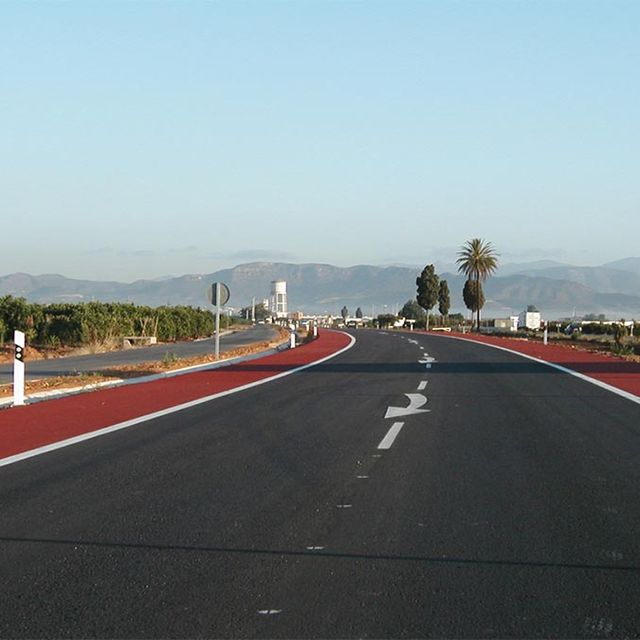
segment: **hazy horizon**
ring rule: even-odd
[[[181,273],[165,273],[152,276],[128,280],[104,277],[93,278],[84,276],[76,276],[54,271],[33,272],[23,271],[0,273],[0,278],[18,274],[23,274],[36,277],[47,276],[60,276],[74,280],[83,280],[100,282],[111,281],[127,284],[142,280],[151,281],[158,281],[191,276],[201,276],[227,270],[233,270],[244,265],[255,264],[283,264],[296,266],[314,264],[323,264],[328,266],[348,269],[361,266],[385,268],[393,267],[421,269],[428,264],[434,264],[439,274],[447,273],[455,275],[459,275],[456,265],[452,262],[448,263],[436,260],[427,260],[421,263],[400,262],[378,263],[358,263],[343,265],[338,265],[325,261],[317,262],[282,260],[252,260],[245,262],[233,263],[216,269],[205,271],[192,271]],[[500,262],[498,268],[493,277],[500,277],[502,269],[510,267],[526,267],[546,262],[574,268],[603,267],[609,263],[604,263],[596,265],[583,265],[551,260],[544,258],[540,260]],[[640,257],[632,256],[626,256],[609,262],[628,259],[640,261]],[[618,269],[624,271],[622,267],[610,267]]]

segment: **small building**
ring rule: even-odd
[[[288,318],[287,291],[287,283],[283,280],[276,280],[271,282],[271,291],[269,305],[269,310],[272,316],[278,319]]]
[[[496,330],[505,331],[510,331],[515,332],[518,328],[519,316],[511,316],[504,318],[495,318],[493,325]]]
[[[522,329],[539,330],[541,327],[541,315],[539,311],[524,311],[519,314],[518,319],[518,329]]]

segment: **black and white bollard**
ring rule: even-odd
[[[292,349],[296,347],[296,335],[295,326],[292,324],[289,325],[290,335],[290,348]]]
[[[25,378],[24,371],[24,365],[25,334],[22,331],[14,330],[14,361],[13,384],[13,406],[19,406],[24,405],[25,401],[24,394],[24,382]]]

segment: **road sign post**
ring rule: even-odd
[[[215,306],[215,323],[214,350],[215,358],[219,359],[220,318],[220,313],[221,309],[228,301],[230,297],[230,291],[226,284],[219,282],[215,282],[208,288],[208,296],[209,302]]]
[[[24,405],[25,401],[24,396],[24,381],[25,377],[24,370],[25,333],[16,329],[14,332],[14,364],[13,387],[13,406],[19,406]]]
[[[220,329],[220,283],[216,281],[215,285],[216,289],[215,294],[216,303],[215,310],[215,358],[217,360],[219,357],[220,335],[219,337]]]

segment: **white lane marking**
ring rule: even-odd
[[[427,409],[421,409],[422,406],[427,403],[427,398],[422,394],[403,394],[408,397],[410,402],[408,407],[402,407],[388,406],[385,416],[385,419],[398,417],[426,412],[430,411]]]
[[[418,345],[418,341],[414,339],[408,339],[408,343],[416,345]],[[420,347],[423,348],[425,347]]]
[[[419,383],[418,388],[419,391],[425,390],[428,381],[424,380]]]
[[[447,339],[451,339],[469,342],[504,351],[521,357],[550,367],[580,379],[617,395],[640,405],[640,397],[632,393],[628,392],[586,375],[554,363],[525,354],[519,352],[505,347],[454,336],[447,336],[439,335],[436,337]]]
[[[335,506],[338,508],[341,509],[351,508],[352,506],[352,504],[339,504]]]
[[[258,610],[258,614],[261,615],[276,615],[282,612],[282,610],[274,609],[266,609],[262,610]]]
[[[308,364],[259,380],[234,388],[148,414],[90,432],[7,457],[0,459],[0,467],[9,465],[32,457],[40,455],[84,441],[136,425],[151,420],[178,412],[216,399],[230,395],[285,377],[320,364],[337,356],[352,348],[356,341],[354,337],[343,332],[339,332],[349,337],[350,343],[345,347],[330,355]]]
[[[357,475],[356,478],[359,479],[367,479],[370,477],[367,475]]]
[[[380,458],[382,457],[381,454],[373,454],[372,457],[375,458]]]
[[[587,617],[583,624],[583,629],[586,633],[608,637],[610,636],[614,628],[613,622],[605,618],[591,617]]]
[[[307,546],[306,549],[309,550],[323,550],[326,548],[323,546]]]
[[[389,449],[392,445],[397,436],[404,425],[404,422],[395,422],[391,427],[383,439],[380,443],[377,448],[380,450],[385,450]]]
[[[619,512],[620,511],[616,508],[611,506],[604,506],[606,507],[602,507],[602,511],[606,513],[613,514],[618,514]]]
[[[436,362],[436,360],[434,357],[428,356],[426,353],[423,358],[418,361],[419,363],[423,364]]]

